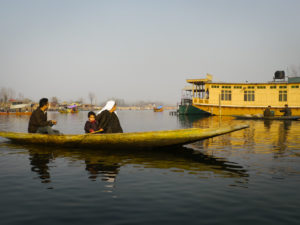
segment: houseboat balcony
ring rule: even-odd
[[[197,98],[193,98],[193,104],[208,104],[209,102],[209,100],[207,99]]]

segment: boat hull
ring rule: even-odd
[[[66,111],[60,110],[59,113],[78,113],[80,111]]]
[[[193,106],[194,105],[179,105],[178,112],[179,115],[211,115],[211,114],[205,111]]]
[[[230,126],[217,128],[203,129],[196,128],[175,130],[145,132],[127,133],[105,134],[101,134],[97,135],[93,134],[75,135],[58,135],[36,134],[25,133],[5,132],[0,132],[0,136],[8,139],[14,142],[24,144],[30,144],[47,145],[67,147],[82,147],[106,149],[117,148],[150,148],[165,147],[185,144],[231,132],[242,129],[247,128],[249,125],[237,125],[235,126]]]
[[[267,106],[261,107],[249,107],[245,106],[241,107],[235,106],[221,106],[205,104],[201,105],[202,104],[194,104],[195,107],[208,113],[210,113],[213,115],[217,115],[222,116],[226,115],[231,116],[236,115],[255,114],[263,114],[264,111]],[[283,113],[279,111],[284,109],[284,107],[272,107],[272,111],[274,111],[274,115],[277,116],[281,116],[284,114]],[[300,108],[294,107],[290,107],[293,116],[300,116]]]
[[[30,115],[33,113],[31,112],[0,112],[0,115]]]
[[[244,120],[300,120],[300,116],[287,116],[275,117],[277,116],[271,117],[265,117],[249,116],[233,116],[237,119]]]

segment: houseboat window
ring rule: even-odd
[[[222,88],[227,89],[231,89],[231,86],[222,86]]]
[[[285,101],[287,101],[287,91],[279,91],[279,100],[280,102]]]
[[[231,90],[222,90],[221,93],[221,100],[231,101]]]
[[[248,86],[248,89],[254,89],[254,86]]]
[[[299,85],[293,85],[295,86],[291,86],[291,88],[299,88]]]
[[[286,89],[288,87],[286,86],[279,86],[280,89]]]
[[[257,86],[257,89],[266,89],[266,86]]]
[[[213,85],[210,87],[215,88],[219,88],[219,86],[217,85]]]
[[[234,86],[235,89],[242,89],[242,86]]]
[[[255,92],[253,91],[244,91],[244,101],[255,101]]]
[[[270,86],[270,89],[276,89],[276,86]]]

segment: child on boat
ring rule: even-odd
[[[91,110],[88,114],[88,122],[87,120],[84,128],[84,129],[86,133],[94,133],[101,132],[101,128],[99,131],[98,128],[98,123],[95,119],[96,116],[94,112],[92,111]]]

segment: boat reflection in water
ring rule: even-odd
[[[38,174],[38,178],[40,178],[42,183],[49,183],[51,182],[49,170],[49,164],[53,159],[53,155],[50,153],[46,153],[40,154],[36,152],[33,152],[29,151],[29,158],[31,167],[31,171],[35,172]]]
[[[31,145],[23,146],[15,145],[11,143],[6,143],[7,147],[28,151],[31,169],[43,183],[51,183],[55,178],[55,172],[51,172],[51,168],[60,166],[59,159],[63,159],[71,162],[69,166],[80,161],[80,165],[84,165],[82,169],[87,171],[87,177],[92,181],[96,181],[99,177],[102,182],[106,182],[105,188],[113,188],[117,180],[117,176],[124,166],[132,166],[141,170],[150,168],[161,169],[171,173],[185,173],[196,176],[200,178],[218,177],[229,178],[234,178],[236,184],[245,186],[248,182],[248,175],[247,170],[235,163],[221,158],[217,158],[203,154],[192,149],[184,147],[180,147],[148,150],[140,150],[122,149],[110,151],[102,150],[72,149],[63,148],[57,149],[48,147],[32,146]]]
[[[289,133],[292,125],[292,121],[281,121],[283,122],[279,124],[278,131],[279,136],[278,139],[277,144],[274,148],[274,149],[276,152],[277,153],[273,156],[276,157],[280,157],[284,156],[285,151],[287,150],[289,146],[289,142],[287,137],[291,135]]]
[[[89,179],[93,180],[91,181],[96,181],[97,177],[100,175],[102,176],[102,180],[105,181],[110,182],[114,182],[118,173],[119,173],[119,169],[120,167],[118,163],[108,164],[104,161],[98,160],[95,161],[92,156],[90,159],[85,159],[86,168],[85,168],[89,173],[90,174]]]
[[[208,123],[210,116],[204,115],[178,115],[178,119],[182,127],[186,128],[187,127],[195,127],[208,128]],[[201,123],[201,126],[197,126],[198,123]]]
[[[236,151],[245,150],[249,153],[258,154],[256,153],[273,154],[273,158],[288,156],[293,156],[294,152],[289,150],[294,150],[298,151],[297,147],[300,143],[298,136],[300,132],[300,121],[282,120],[236,120],[232,117],[228,116],[219,117],[221,116],[202,117],[178,116],[181,125],[186,127],[203,128],[221,126],[227,125],[248,124],[250,128],[230,133],[190,144],[191,148],[197,149],[206,154],[211,154],[216,153],[220,148],[225,153],[224,147],[225,145],[227,154],[234,155]]]

